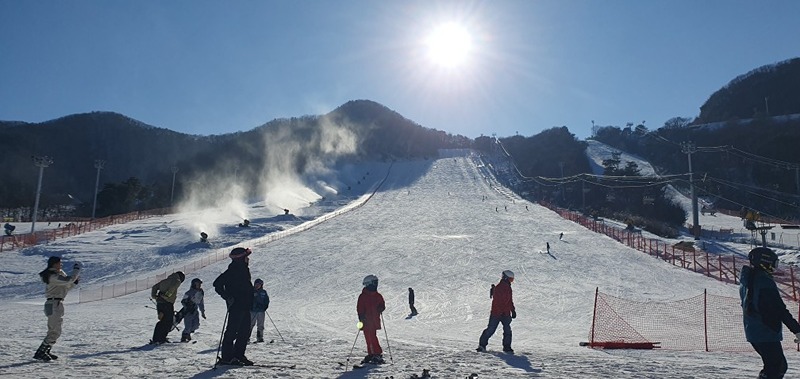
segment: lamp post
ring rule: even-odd
[[[96,207],[98,191],[100,170],[104,168],[105,160],[101,160],[97,159],[99,160],[95,160],[94,166],[97,170],[94,198],[93,202],[92,215],[91,217],[93,221],[95,218]]]
[[[171,168],[173,174],[172,185],[170,202],[170,206],[173,206],[174,193],[175,181],[176,174],[178,171],[178,167],[176,166],[172,166],[172,170]]]
[[[32,218],[31,233],[35,233],[35,225],[37,218],[39,201],[40,197],[42,180],[43,176],[43,169],[47,167],[53,163],[53,159],[47,156],[32,156],[33,161],[35,166],[39,167],[39,172],[37,190],[35,200],[34,208]]]

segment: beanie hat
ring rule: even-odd
[[[263,280],[259,278],[254,281],[254,285],[259,285],[259,284],[263,286]]]
[[[243,258],[248,256],[251,254],[251,250],[248,248],[237,247],[232,250],[229,255],[230,258],[235,260],[236,259]]]
[[[47,263],[47,267],[50,268],[57,263],[61,262],[61,258],[57,256],[51,256],[50,258],[49,256]]]
[[[178,271],[175,273],[177,273],[180,280],[182,283],[185,279],[185,275],[182,271]]]

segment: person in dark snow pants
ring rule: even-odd
[[[510,324],[513,318],[516,318],[516,313],[513,301],[511,285],[514,279],[514,273],[509,270],[504,270],[500,282],[495,286],[492,300],[492,304],[488,326],[481,334],[477,351],[482,352],[486,351],[486,347],[489,339],[495,332],[499,324],[503,324],[503,351],[514,354],[511,346],[512,340],[512,332]]]
[[[185,279],[185,275],[180,270],[171,274],[166,278],[155,284],[151,289],[151,298],[155,299],[158,317],[159,320],[154,329],[153,336],[151,340],[151,344],[159,344],[168,342],[167,337],[174,327],[174,303],[177,298],[177,292],[180,285]]]
[[[763,379],[782,379],[788,368],[782,345],[782,325],[786,325],[795,336],[794,343],[800,342],[800,325],[786,307],[783,301],[773,278],[773,273],[778,261],[778,257],[771,249],[764,247],[758,247],[751,250],[748,256],[750,266],[743,266],[740,277],[740,296],[743,313],[743,321],[746,339],[751,344],[762,360],[763,366],[758,378]]]
[[[239,247],[233,249],[229,255],[231,262],[226,271],[219,275],[213,283],[215,290],[226,302],[228,313],[228,319],[221,345],[221,357],[218,363],[224,365],[253,365],[253,362],[246,357],[245,352],[252,331],[250,313],[253,303],[253,285],[251,281],[251,275],[248,267],[251,250]]]
[[[409,315],[414,316],[418,314],[417,310],[415,307],[415,295],[414,291],[410,286],[408,289],[409,293],[408,294],[408,299],[411,313]]]

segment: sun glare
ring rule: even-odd
[[[440,26],[433,31],[429,36],[426,41],[429,57],[436,64],[449,68],[457,67],[466,63],[472,49],[472,38],[468,31],[458,24],[452,23],[448,23]]]

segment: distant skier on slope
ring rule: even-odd
[[[410,286],[408,289],[408,298],[411,314],[410,312],[410,316],[414,316],[418,314],[417,310],[414,305],[415,301],[415,295],[414,291]]]
[[[48,319],[47,323],[48,329],[47,333],[43,341],[35,353],[33,358],[38,360],[47,361],[58,359],[58,357],[50,352],[52,346],[56,343],[62,332],[62,327],[64,312],[64,308],[63,301],[68,291],[78,284],[80,273],[80,264],[75,262],[71,275],[67,276],[62,269],[61,257],[51,256],[47,262],[47,268],[39,273],[40,278],[46,285],[46,301],[44,305],[44,312]]]
[[[191,280],[191,287],[185,294],[181,302],[183,306],[178,316],[184,320],[184,329],[182,335],[181,342],[188,342],[192,340],[191,333],[195,332],[200,327],[200,315],[206,320],[204,301],[204,291],[201,287],[203,281],[197,277]]]
[[[511,322],[516,316],[515,306],[513,302],[511,284],[514,280],[514,273],[509,270],[504,270],[502,274],[501,280],[495,287],[490,315],[488,325],[482,333],[479,340],[478,352],[485,352],[489,339],[494,333],[501,322],[503,326],[503,336],[502,343],[504,352],[513,354],[514,352],[511,346],[512,338]]]
[[[378,283],[378,278],[374,275],[367,275],[362,282],[363,288],[357,303],[357,312],[359,320],[358,325],[359,329],[363,331],[366,340],[367,354],[364,358],[361,363],[381,364],[385,362],[382,355],[382,350],[377,337],[377,330],[381,330],[381,314],[385,309],[385,302],[383,296],[377,291]]]
[[[786,307],[780,295],[772,274],[778,262],[778,257],[771,249],[764,247],[758,247],[751,250],[748,256],[751,266],[743,266],[740,278],[740,296],[743,313],[743,320],[746,339],[760,356],[763,362],[763,368],[760,372],[759,378],[782,378],[788,369],[788,365],[782,347],[782,324],[787,326],[795,336],[794,343],[800,343],[800,326]]]

